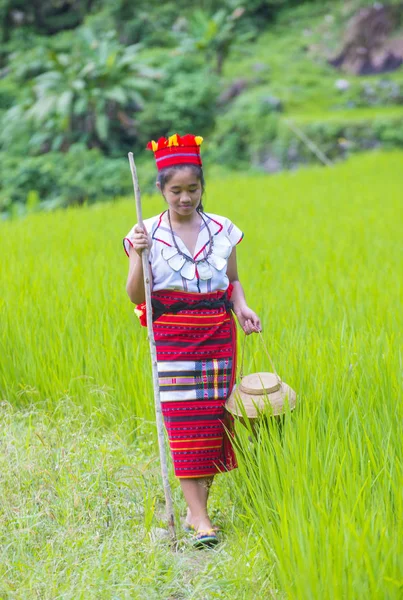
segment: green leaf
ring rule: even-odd
[[[134,77],[132,76],[125,79],[122,83],[122,84],[126,88],[132,90],[151,90],[153,87],[153,83],[150,81],[145,79]]]
[[[128,99],[127,93],[125,91],[122,87],[115,87],[110,89],[105,92],[105,98],[116,101],[117,102],[122,105],[124,105],[127,103]]]
[[[73,111],[75,115],[79,115],[83,114],[87,111],[88,107],[88,99],[85,97],[79,97],[74,104],[74,106]]]
[[[55,137],[52,141],[51,147],[52,151],[58,151],[60,148],[64,140],[64,136],[61,134],[60,134],[56,136]]]
[[[125,53],[129,53],[132,55],[133,55],[137,53],[143,48],[143,44],[141,44],[137,43],[139,44],[134,44],[130,45],[125,48]]]
[[[144,106],[144,100],[142,96],[137,92],[135,90],[131,90],[130,93],[130,97],[138,106],[141,110]]]
[[[39,99],[27,112],[27,117],[35,120],[41,122],[48,117],[49,113],[53,112],[58,100],[57,96],[49,96],[44,98]]]
[[[72,83],[72,88],[77,91],[81,91],[81,90],[85,89],[86,85],[84,80],[80,79],[75,79]]]
[[[89,61],[79,72],[79,76],[80,78],[84,78],[89,74],[90,74],[95,71],[96,67],[96,65],[94,61]]]
[[[119,52],[115,51],[108,56],[105,62],[105,63],[109,70],[110,69],[115,65],[118,54],[118,53]]]
[[[62,93],[58,100],[57,105],[57,112],[61,115],[63,116],[69,113],[70,111],[71,106],[73,98],[73,92],[70,90],[66,90],[66,91]]]
[[[55,84],[60,82],[63,78],[63,74],[57,71],[48,71],[39,75],[34,79],[35,83],[40,84],[38,85],[47,84],[51,84],[55,85]]]
[[[99,46],[98,53],[99,62],[102,64],[105,64],[108,58],[108,48],[109,44],[105,41],[102,41]]]
[[[106,141],[108,136],[109,126],[109,121],[106,115],[104,114],[99,114],[96,116],[95,127],[98,136],[101,141]]]

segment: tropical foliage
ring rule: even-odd
[[[136,126],[135,113],[144,108],[145,99],[152,89],[153,82],[158,76],[158,72],[148,66],[138,57],[139,47],[135,45],[125,47],[118,42],[112,31],[99,41],[90,28],[81,28],[74,37],[72,49],[61,52],[50,49],[42,56],[41,72],[27,82],[27,75],[38,67],[37,63],[28,61],[23,68],[16,69],[16,81],[21,84],[28,83],[24,100],[8,110],[4,118],[6,126],[2,133],[3,140],[13,136],[24,121],[36,131],[29,144],[33,151],[43,152],[68,149],[72,143],[84,143],[88,148],[99,147],[107,153],[120,152],[122,140],[129,144],[136,140]]]
[[[29,193],[35,191],[43,208],[95,200],[93,192],[76,172],[76,156],[92,171],[89,181],[99,181],[100,191],[108,189],[103,173],[111,172],[108,160],[115,160],[117,174],[130,149],[142,163],[146,143],[150,138],[193,131],[208,139],[205,150],[206,164],[271,172],[318,159],[288,131],[285,121],[290,119],[336,160],[354,151],[375,147],[403,145],[403,122],[396,111],[403,102],[403,71],[364,80],[352,77],[339,81],[341,76],[325,59],[339,49],[346,21],[360,7],[368,4],[367,0],[353,0],[349,3],[293,0],[223,0],[205,0],[195,7],[184,0],[169,2],[118,0],[112,3],[101,0],[48,0],[26,3],[21,0],[0,0],[0,118],[0,212],[6,213],[17,202],[14,212],[23,212]],[[146,166],[143,184],[147,190],[153,181]],[[118,182],[113,189],[117,195],[123,188]],[[105,169],[98,167],[105,159]],[[56,175],[61,168],[65,176]],[[350,125],[346,127],[345,111]]]

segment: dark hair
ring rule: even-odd
[[[164,168],[159,171],[157,177],[157,183],[160,183],[161,191],[163,192],[165,186],[170,180],[176,172],[185,168],[189,168],[198,179],[201,183],[202,195],[203,196],[205,189],[205,181],[203,171],[201,166],[189,163],[185,163],[183,164],[179,164]],[[201,200],[197,208],[198,212],[205,212]]]

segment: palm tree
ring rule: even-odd
[[[99,147],[108,152],[118,145],[120,136],[136,138],[136,122],[133,115],[143,107],[146,94],[152,90],[155,80],[160,74],[138,58],[139,45],[124,47],[116,39],[113,33],[105,35],[102,40],[97,39],[91,29],[83,28],[78,33],[73,47],[69,53],[58,53],[51,49],[48,53],[48,69],[33,79],[29,105],[24,117],[44,129],[48,149],[66,149],[74,142],[84,143],[89,147]]]
[[[214,60],[215,64],[215,72],[221,76],[224,61],[227,57],[232,46],[236,43],[241,43],[247,41],[250,36],[249,34],[235,35],[239,19],[245,12],[242,7],[239,7],[230,13],[227,9],[222,9],[216,12],[211,16],[202,10],[196,10],[193,14],[182,41],[181,46],[183,52],[203,52],[207,60]]]

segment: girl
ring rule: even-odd
[[[144,220],[145,231],[136,224],[122,241],[130,262],[126,289],[131,301],[136,304],[141,324],[145,325],[145,298],[141,254],[148,247],[152,279],[153,328],[156,343],[161,403],[173,461],[175,474],[178,478],[188,507],[185,527],[192,532],[195,546],[215,545],[219,540],[206,510],[209,490],[215,474],[236,468],[237,464],[228,433],[233,431],[233,419],[225,409],[225,402],[234,387],[236,364],[236,329],[232,311],[246,334],[261,331],[260,319],[247,305],[237,270],[236,246],[243,238],[242,232],[228,218],[205,212],[202,205],[204,182],[200,153],[201,137],[176,135],[150,142],[146,147],[154,151],[158,171],[157,186],[168,206],[160,215]]]

